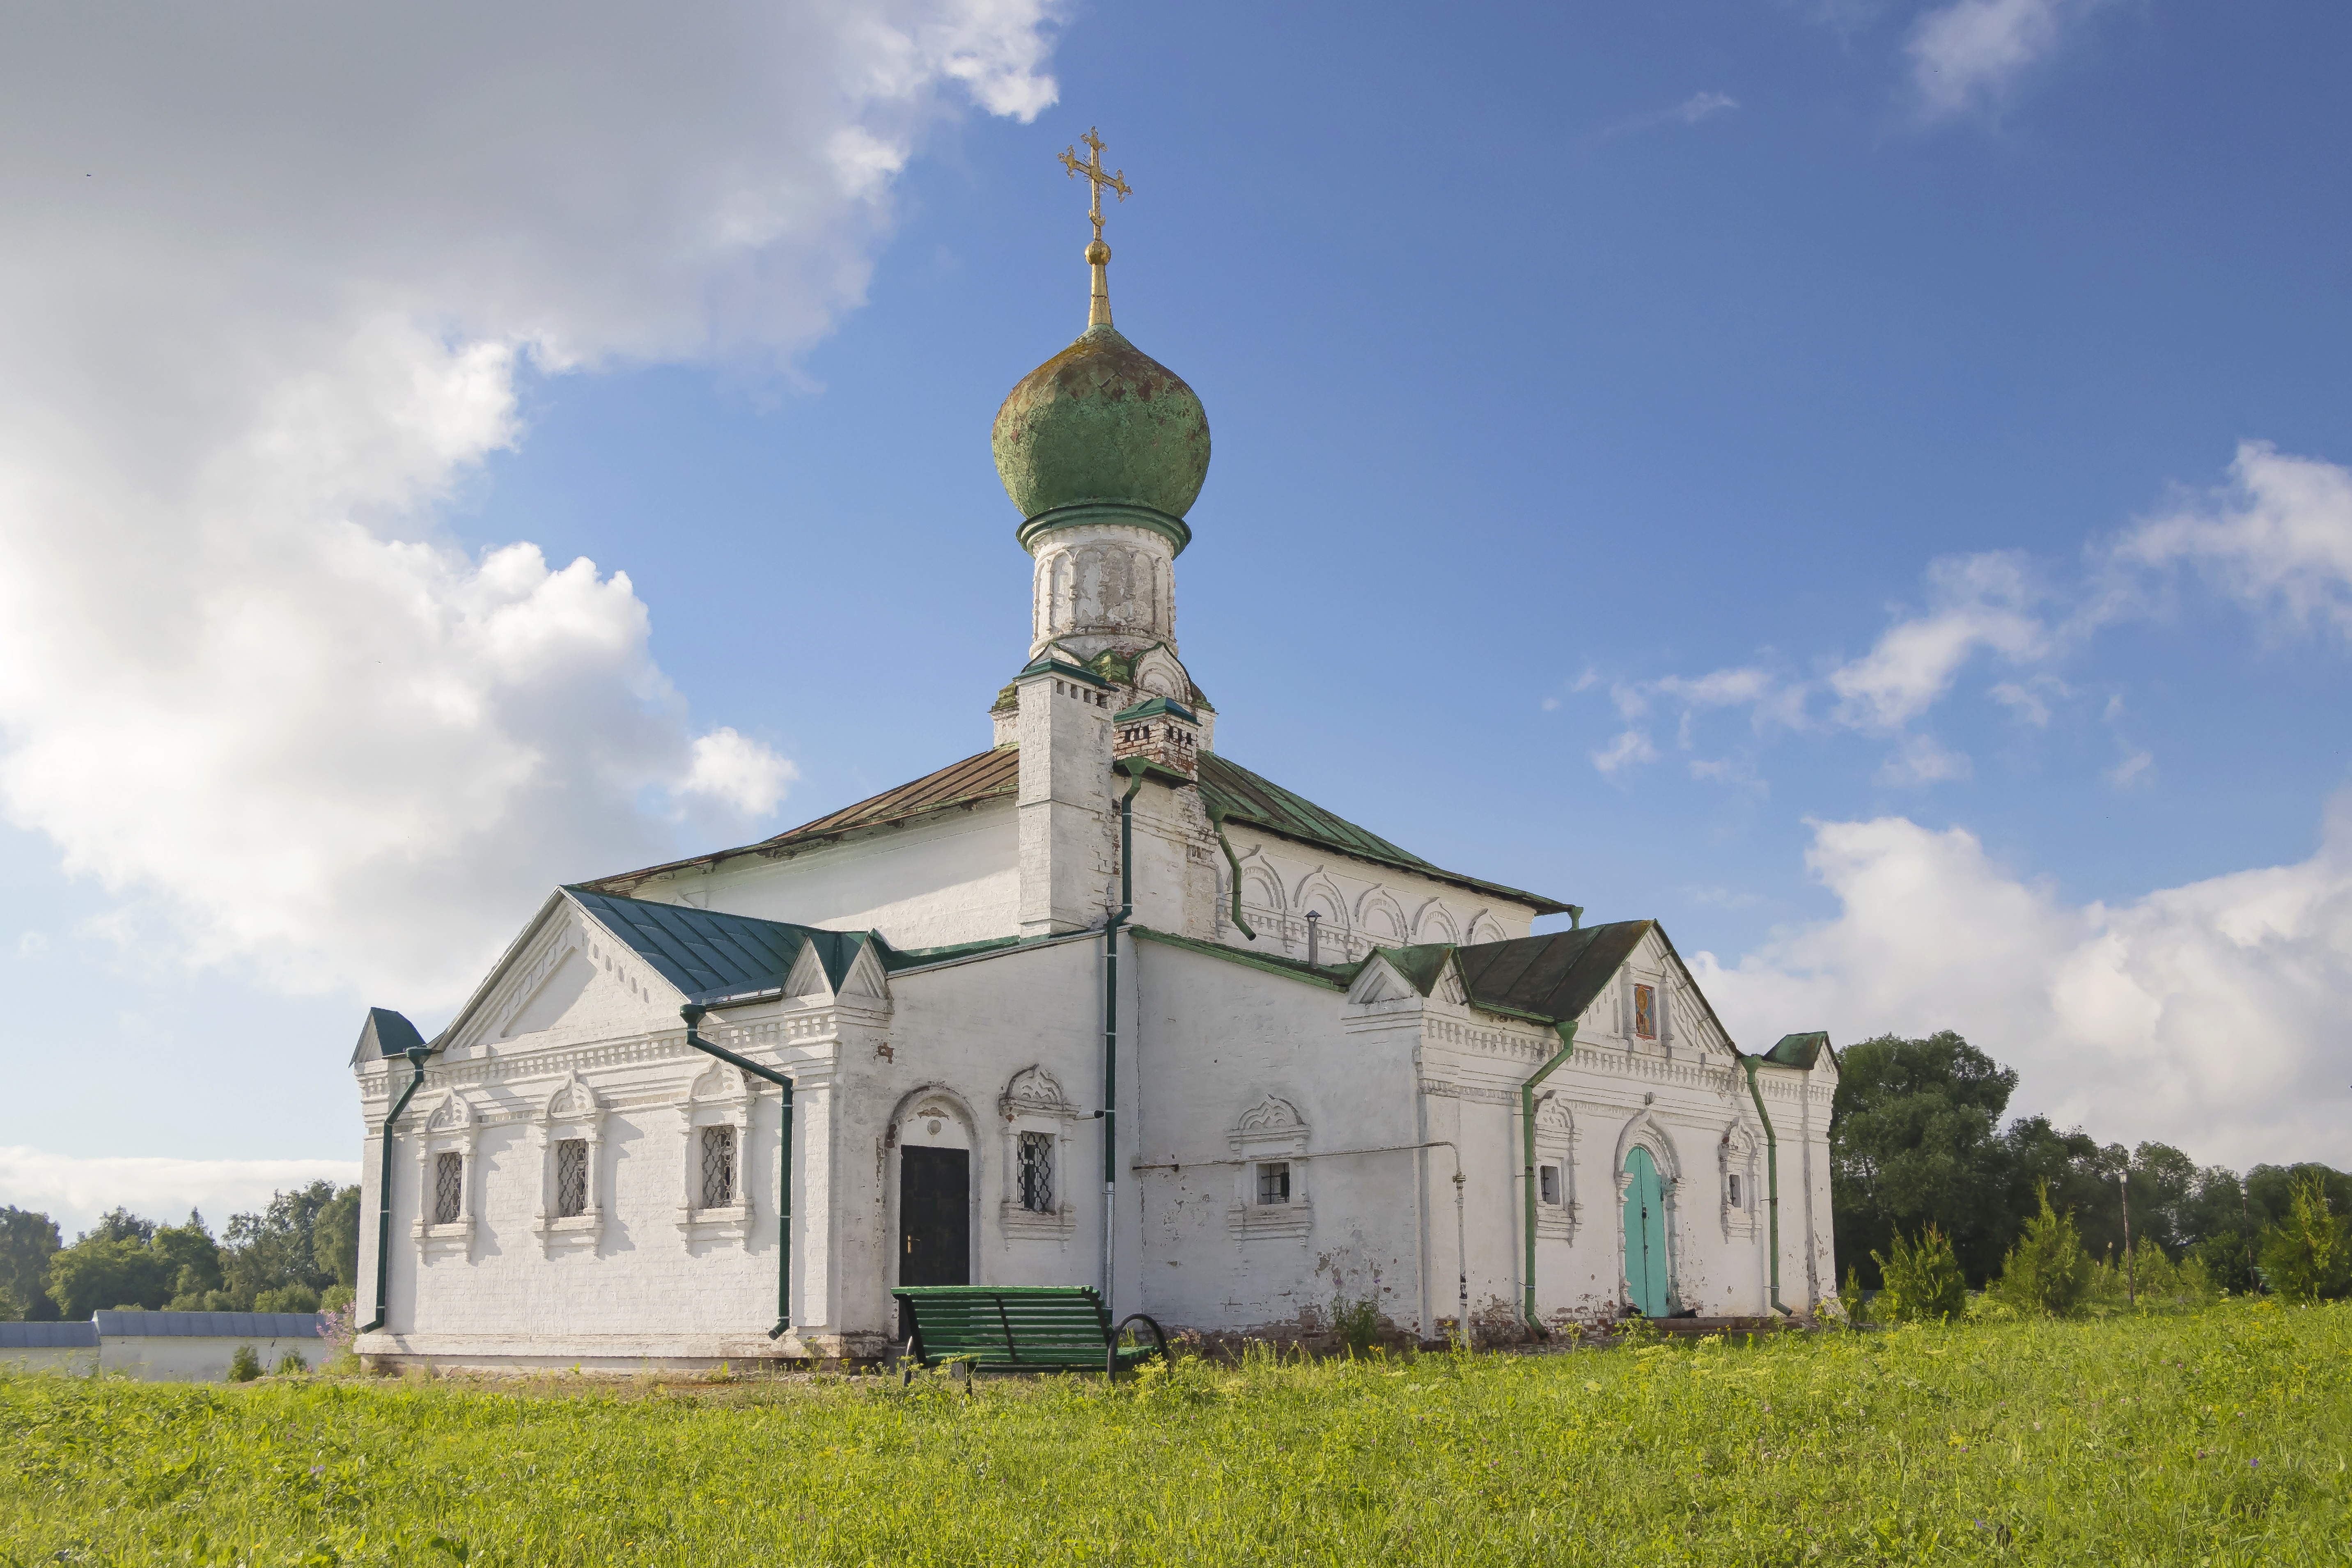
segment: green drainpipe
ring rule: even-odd
[[[388,1274],[392,1206],[391,1196],[394,1126],[424,1081],[425,1062],[431,1051],[427,1046],[412,1047],[404,1053],[413,1067],[413,1079],[388,1114],[383,1128],[383,1145],[379,1188],[379,1237],[376,1278],[375,1318],[354,1332],[362,1333],[382,1331],[388,1318]]]
[[[1549,1333],[1538,1318],[1535,1284],[1538,1189],[1533,1121],[1535,1088],[1572,1056],[1576,1026],[1572,1022],[1554,1025],[1562,1043],[1561,1049],[1519,1087],[1523,1128],[1524,1240],[1525,1259],[1523,1314],[1529,1328],[1539,1338],[1549,1338]]]
[[[1131,757],[1119,765],[1131,779],[1119,802],[1121,905],[1106,922],[1105,940],[1103,1138],[1105,1199],[1102,1266],[1102,1301],[1107,1311],[1112,1304],[1116,1178],[1116,1088],[1118,934],[1132,914],[1132,802],[1143,784],[1146,762]]]
[[[1740,1052],[1739,1059],[1745,1069],[1752,1099],[1766,1133],[1768,1150],[1768,1198],[1770,1301],[1771,1307],[1784,1317],[1792,1315],[1780,1299],[1780,1258],[1778,1216],[1777,1140],[1771,1121],[1761,1099],[1756,1074],[1760,1058]]]
[[[1244,922],[1242,915],[1241,870],[1238,859],[1225,834],[1223,813],[1211,808],[1208,812],[1213,831],[1232,870],[1231,916],[1234,925],[1248,938],[1255,941],[1257,934]]]
[[[687,1026],[688,1045],[778,1086],[781,1091],[781,1158],[778,1205],[778,1320],[766,1337],[778,1340],[790,1327],[790,1275],[789,1250],[792,1211],[793,1079],[702,1039],[698,1025],[709,1009],[703,1005],[689,1003],[679,1009]]]

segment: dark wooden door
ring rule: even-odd
[[[969,1156],[966,1150],[902,1146],[898,1282],[910,1286],[965,1285],[970,1283]]]

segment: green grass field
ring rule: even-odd
[[[21,1376],[0,1379],[9,1462],[0,1480],[0,1563],[1770,1563],[1939,1561],[2190,1564],[2352,1563],[2352,1303],[2305,1310],[2231,1303],[2195,1315],[1788,1337],[1762,1344],[1676,1344],[1535,1356],[1501,1354],[1224,1367],[1194,1362],[1107,1393],[1099,1379],[982,1380],[969,1396],[938,1377],[903,1393],[894,1380],[797,1376],[719,1383],[290,1378],[227,1388]]]

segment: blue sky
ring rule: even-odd
[[[24,643],[1,766],[0,908],[14,929],[0,1197],[80,1214],[119,1195],[260,1188],[295,1167],[115,1166],[110,1160],[349,1161],[359,1135],[343,1057],[370,1002],[439,1024],[550,884],[788,827],[983,747],[986,702],[1024,652],[1027,575],[985,438],[1003,392],[1084,324],[1084,196],[1053,156],[1093,124],[1137,192],[1109,221],[1118,324],[1203,397],[1217,449],[1179,573],[1180,632],[1230,755],[1443,863],[1665,925],[1748,1045],[1814,1026],[1840,1038],[1954,1027],[2025,1073],[2017,1105],[2221,1161],[2352,1156],[2339,1023],[2352,969],[2352,806],[2335,835],[2352,602],[2352,262],[2340,7],[2149,0],[1450,8],[1033,6],[877,6],[928,63],[888,88],[796,99],[739,26],[666,55],[618,32],[583,38],[523,110],[436,59],[436,13],[412,57],[326,33],[302,43],[394,129],[478,115],[531,155],[446,199],[433,136],[378,138],[348,173],[457,259],[363,222],[331,233],[294,214],[328,159],[255,182],[274,249],[232,242],[151,187],[96,214],[65,178],[71,137],[13,156],[7,178],[89,245],[163,235],[197,259],[128,278],[58,264],[17,292],[69,306],[83,339],[16,321],[15,407],[50,407],[73,442],[177,454],[132,497],[16,441],[12,548],[86,622]],[[335,605],[352,571],[425,571],[400,591],[465,609],[493,590],[574,609],[462,746],[393,744],[355,639],[462,673],[471,643],[402,643],[355,596],[270,643],[254,690],[150,745],[154,683],[242,621],[155,632],[90,580],[142,538],[246,592],[258,559],[325,561],[272,600]],[[247,111],[168,99],[111,150],[122,169],[173,134],[236,148],[320,112],[299,99]],[[121,344],[131,320],[241,345],[224,416],[215,359]],[[817,19],[783,43],[846,72],[863,57]],[[529,581],[516,542],[593,573]],[[668,135],[685,101],[752,104]],[[450,781],[538,769],[497,800]],[[67,87],[87,39],[45,38]],[[714,211],[753,236],[701,254]],[[274,671],[312,659],[325,674],[292,695]],[[135,1086],[93,1100],[93,1060]],[[135,368],[153,395],[98,396]]]

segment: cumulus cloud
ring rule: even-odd
[[[624,572],[516,543],[471,555],[449,542],[437,513],[486,456],[518,441],[517,374],[721,356],[784,362],[857,303],[887,224],[891,180],[938,124],[967,105],[1026,119],[1052,101],[1048,0],[807,1],[654,11],[538,5],[323,8],[259,2],[142,13],[134,27],[70,6],[18,15],[0,65],[0,179],[15,237],[0,256],[0,810],[121,896],[120,926],[188,961],[237,964],[286,988],[362,988],[384,1000],[425,1009],[462,992],[550,882],[669,854],[677,824],[772,811],[794,775],[790,763],[735,727],[701,728],[648,654],[649,614]]]
[[[2319,852],[2297,863],[2221,875],[2116,904],[2070,904],[2050,887],[2001,865],[1964,829],[1932,830],[1902,817],[1816,824],[1806,863],[1841,905],[1834,917],[1786,931],[1731,966],[1701,953],[1693,967],[1711,999],[1743,1041],[1768,1040],[1790,1030],[1826,1027],[1840,1044],[1887,1031],[1915,1036],[1950,1027],[2021,1072],[2017,1110],[2040,1111],[2107,1138],[2154,1137],[2175,1143],[2200,1159],[2239,1164],[2305,1158],[2352,1162],[2352,1114],[2343,1072],[2342,998],[2352,992],[2352,794],[2331,803]]]
[[[1827,683],[1839,700],[1838,718],[1856,727],[1891,731],[1924,712],[1948,690],[1959,668],[1979,652],[1990,650],[2013,661],[2030,660],[2049,651],[2049,632],[2031,607],[2035,595],[2023,560],[2004,551],[1946,559],[1931,563],[1927,575],[1931,606],[1923,613],[1900,615],[1866,654],[1834,669]]]
[[[150,1218],[179,1224],[192,1207],[201,1210],[216,1233],[231,1213],[260,1210],[276,1192],[296,1189],[323,1178],[343,1186],[358,1182],[359,1165],[351,1161],[288,1159],[209,1160],[144,1157],[71,1157],[16,1146],[0,1146],[0,1203],[47,1213],[57,1221],[68,1242],[101,1214],[120,1205]]]
[[[2352,637],[2352,472],[2331,463],[2281,454],[2269,443],[2247,442],[2239,446],[2227,486],[2204,503],[2141,523],[2115,543],[2110,557],[2116,567],[2165,572],[2182,568],[2191,569],[2276,627],[2291,630],[2329,629]]]

